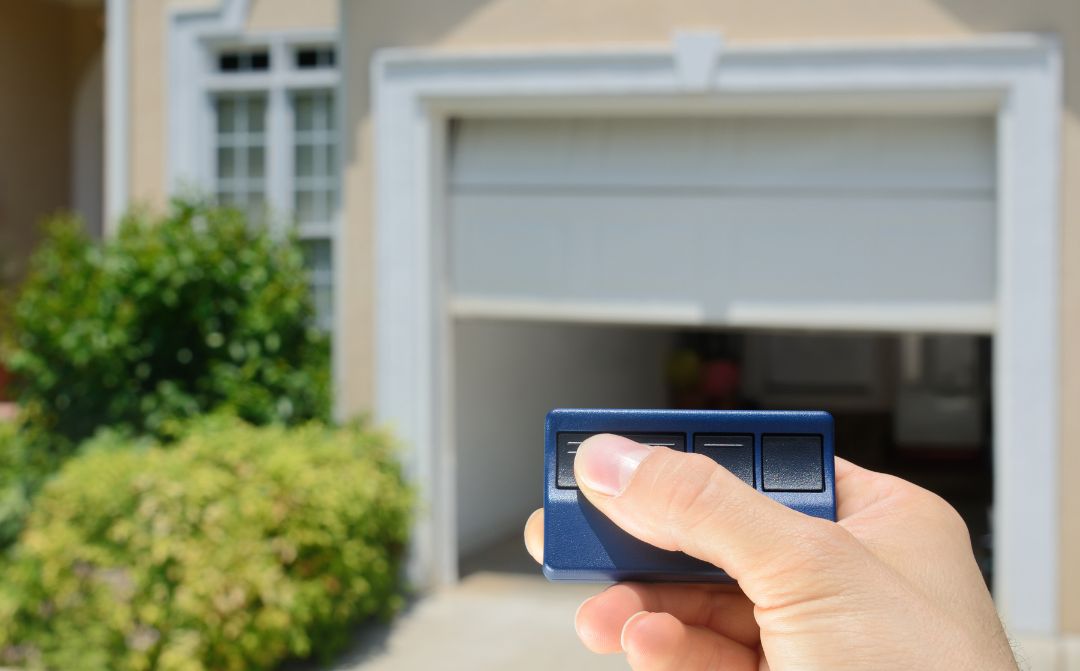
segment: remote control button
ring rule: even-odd
[[[822,437],[817,435],[763,435],[762,440],[762,460],[763,490],[769,491],[811,492],[824,490],[823,452]]]
[[[694,439],[694,452],[703,454],[709,457],[738,477],[751,487],[755,487],[754,466],[754,437],[750,434],[697,434]]]
[[[556,487],[565,489],[578,488],[574,474],[574,464],[578,447],[587,438],[598,433],[616,433],[616,432],[561,432],[557,434],[556,471]],[[666,447],[680,451],[686,451],[685,434],[649,434],[617,432],[617,434],[640,443]]]

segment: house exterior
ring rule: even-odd
[[[0,80],[22,93],[0,107],[0,245],[14,277],[34,238],[30,221],[57,208],[75,208],[103,235],[133,202],[161,208],[171,194],[197,189],[297,228],[309,250],[321,325],[332,332],[339,416],[372,412],[402,436],[408,465],[428,503],[416,533],[414,578],[429,585],[455,580],[462,547],[476,545],[487,530],[510,528],[524,507],[539,502],[539,473],[523,452],[499,451],[500,441],[539,442],[544,383],[510,385],[500,363],[511,345],[532,351],[523,380],[563,380],[589,365],[624,390],[656,384],[631,362],[659,360],[654,329],[715,327],[780,331],[973,334],[993,341],[994,591],[1011,632],[1025,643],[1033,669],[1080,667],[1080,492],[1070,485],[1080,461],[1080,330],[1080,191],[1068,187],[1080,178],[1080,9],[1073,0],[886,0],[871,7],[851,0],[738,2],[682,0],[471,0],[368,2],[333,0],[83,0],[20,3],[0,25]],[[622,392],[603,396],[610,403],[660,403],[660,397]],[[528,490],[535,475],[536,496],[505,507],[500,500]],[[739,253],[709,257],[736,239]]]

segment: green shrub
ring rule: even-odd
[[[216,418],[198,424],[171,447],[133,446],[112,434],[100,435],[60,470],[35,499],[33,511],[0,587],[0,663],[68,671],[112,669],[173,671],[270,669],[284,659],[332,652],[344,642],[351,624],[368,616],[389,614],[399,605],[398,574],[409,523],[411,498],[384,436],[358,428],[330,430],[318,426],[254,428],[236,420]]]
[[[4,358],[18,382],[18,399],[34,423],[68,440],[58,450],[78,442],[103,426],[167,437],[183,419],[224,407],[253,423],[298,423],[327,416],[329,401],[328,343],[311,325],[313,313],[301,251],[293,240],[281,240],[263,228],[250,226],[239,212],[178,201],[168,216],[158,219],[142,214],[126,218],[115,237],[101,245],[89,239],[78,221],[60,217],[47,224],[44,242],[31,261],[30,273],[13,307],[13,331]]]
[[[0,421],[0,552],[6,550],[16,539],[30,510],[31,497],[57,465],[57,460],[52,451],[46,448],[43,437],[20,422]]]
[[[15,423],[0,421],[0,548],[7,548],[14,540],[21,528],[23,520],[29,511],[29,501],[33,485],[24,466],[30,452],[19,435]]]

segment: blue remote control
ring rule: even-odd
[[[643,443],[707,455],[766,496],[806,514],[835,521],[833,418],[828,413],[816,411],[707,411],[600,409],[555,409],[547,415],[545,440],[544,573],[551,580],[606,582],[627,581],[725,582],[731,580],[721,569],[679,552],[665,551],[638,540],[616,526],[582,496],[574,477],[574,460],[578,445],[588,436],[600,433],[615,433]]]

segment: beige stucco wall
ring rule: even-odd
[[[255,0],[249,16],[248,30],[255,31],[296,30],[314,30],[333,29],[338,26],[338,4],[336,0],[307,0],[300,2],[293,0]]]
[[[1068,187],[1080,181],[1080,3],[1075,0],[908,0],[818,0],[809,3],[790,0],[540,0],[384,0],[380,2],[343,1],[343,31],[347,47],[348,106],[345,189],[344,255],[349,261],[341,290],[346,292],[341,342],[349,344],[344,353],[343,408],[356,413],[369,408],[373,397],[372,150],[368,65],[374,51],[385,46],[422,46],[448,49],[493,46],[589,45],[618,42],[666,42],[675,29],[706,28],[720,31],[732,42],[948,38],[986,32],[1057,32],[1065,47],[1066,96],[1064,115],[1063,280],[1063,473],[1080,474],[1080,414],[1068,410],[1080,406],[1080,288],[1080,189]],[[1080,634],[1080,545],[1080,489],[1063,487],[1062,616],[1065,630]]]
[[[129,107],[129,139],[128,143],[129,197],[135,203],[160,207],[167,202],[166,164],[167,132],[166,101],[167,71],[166,55],[168,46],[166,37],[167,17],[171,9],[169,0],[141,0],[130,4],[130,50],[128,103]],[[193,3],[178,1],[176,5],[187,6]]]
[[[101,10],[92,6],[72,7],[52,2],[37,1],[12,3],[4,7],[0,27],[0,188],[0,286],[21,276],[26,260],[37,240],[40,219],[71,206],[71,139],[76,95],[83,78],[89,71],[102,46]]]

